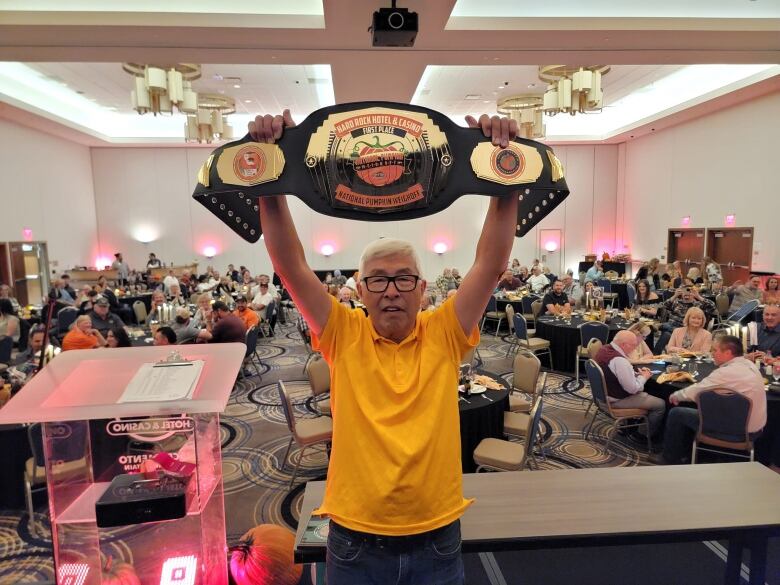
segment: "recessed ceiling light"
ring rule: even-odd
[[[479,94],[467,94],[464,99],[469,100],[477,100],[481,98],[481,95]]]
[[[483,103],[490,103],[490,100],[483,100]]]
[[[503,90],[504,88],[503,84],[502,86],[498,86],[497,90],[498,89],[499,90]]]
[[[237,89],[241,88],[241,85],[239,84],[234,84],[233,87]]]
[[[244,102],[246,103],[250,103],[253,101],[250,99],[245,99]]]

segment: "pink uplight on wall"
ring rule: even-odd
[[[320,253],[327,257],[331,256],[335,251],[334,245],[327,243],[320,245]]]
[[[217,253],[216,247],[211,245],[210,245],[203,247],[203,255],[208,258],[210,259],[214,257]]]
[[[734,227],[736,223],[736,218],[735,214],[729,214],[725,216],[725,218],[724,223],[726,227]]]
[[[553,241],[547,241],[544,245],[546,251],[550,252],[554,252],[558,249],[558,245],[557,242]]]
[[[439,255],[443,254],[447,252],[448,248],[447,244],[444,242],[436,242],[433,247],[433,251]]]
[[[23,239],[26,241],[33,241],[33,232],[31,228],[23,228],[22,232],[23,234]]]
[[[690,226],[691,221],[691,217],[689,216],[684,216],[682,219],[681,223],[683,227],[687,227]]]
[[[112,265],[112,260],[106,257],[98,256],[95,261],[95,265],[98,270],[103,270],[108,268]]]

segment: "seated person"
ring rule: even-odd
[[[601,261],[597,260],[587,271],[585,277],[587,281],[592,281],[604,278],[603,266]]]
[[[176,315],[175,320],[171,327],[176,335],[177,339],[177,344],[184,344],[194,342],[197,338],[200,332],[200,328],[196,326],[193,318],[191,318],[189,309],[185,307],[180,307],[176,309]]]
[[[333,273],[331,284],[333,284],[340,287],[340,288],[345,286],[347,281],[347,277],[343,276],[340,270],[336,269]]]
[[[732,313],[741,307],[746,303],[752,300],[756,300],[760,303],[763,296],[763,292],[760,287],[761,281],[760,277],[752,274],[745,285],[739,280],[733,283],[728,292],[733,294],[733,298],[728,311]]]
[[[738,337],[722,335],[715,338],[712,351],[713,359],[718,368],[699,382],[673,393],[669,398],[669,402],[676,407],[671,409],[667,418],[664,440],[663,453],[650,458],[651,462],[658,464],[678,464],[683,462],[683,458],[690,454],[692,441],[699,427],[699,416],[697,408],[678,407],[681,402],[692,402],[701,391],[717,388],[725,388],[741,393],[751,400],[752,407],[747,429],[749,433],[754,434],[762,430],[766,424],[767,414],[766,392],[763,378],[754,364],[743,357],[742,341]]]
[[[87,315],[82,315],[77,317],[69,332],[63,337],[62,347],[63,351],[78,349],[91,349],[106,346],[106,341],[100,332],[93,327],[91,317]]]
[[[547,277],[542,274],[541,268],[537,266],[532,271],[532,275],[528,278],[527,283],[533,293],[539,294],[545,290],[549,285],[549,281]]]
[[[18,365],[35,360],[36,358],[35,354],[43,347],[45,332],[45,325],[41,324],[38,324],[31,327],[28,337],[28,345],[26,350],[17,354],[16,358],[12,361],[14,365]]]
[[[696,285],[703,284],[704,280],[698,267],[691,267],[688,272],[686,276],[692,283]]]
[[[515,275],[519,279],[524,286],[530,276],[528,268],[522,265],[519,270]]]
[[[426,293],[421,296],[420,307],[421,312],[429,311],[433,311],[436,309],[435,302],[435,298],[432,294]]]
[[[447,291],[454,289],[457,289],[457,281],[453,278],[451,268],[444,268],[442,273],[436,280],[436,286],[442,295],[446,295]]]
[[[170,285],[168,303],[173,305],[177,307],[184,307],[188,304],[186,299],[182,293],[180,285],[177,283]]]
[[[118,327],[108,331],[105,337],[107,347],[111,348],[132,347],[132,343],[126,330],[124,327]]]
[[[577,300],[582,294],[582,290],[579,284],[575,282],[572,275],[567,273],[562,279],[563,287],[563,291],[567,296],[569,300],[569,304],[573,306],[576,304]]]
[[[763,322],[756,325],[757,339],[756,351],[746,356],[753,361],[760,356],[766,363],[774,363],[780,356],[780,305],[766,305],[763,311]]]
[[[11,303],[13,307],[15,314],[18,314],[21,309],[21,307],[17,299],[13,296],[13,292],[10,286],[6,284],[0,284],[0,299],[8,299]]]
[[[10,300],[6,298],[2,298],[0,301],[0,337],[11,337],[14,343],[18,343],[21,331],[19,318],[16,315]]]
[[[109,303],[107,299],[101,297],[96,300],[92,310],[88,314],[91,319],[93,328],[97,330],[104,336],[110,330],[119,327],[124,327],[125,325],[121,318],[114,313],[110,312]]]
[[[498,282],[496,288],[500,290],[516,290],[522,286],[521,282],[518,278],[514,276],[511,270],[506,270],[503,274],[501,278]]]
[[[241,319],[244,324],[246,331],[253,327],[257,327],[260,323],[260,319],[255,311],[249,308],[247,298],[244,296],[238,296],[236,299],[236,308],[233,315]]]
[[[676,290],[673,296],[661,305],[667,310],[667,321],[661,325],[661,334],[656,344],[655,351],[656,355],[662,353],[668,342],[674,329],[682,327],[688,310],[692,307],[699,307],[707,317],[715,314],[716,310],[714,303],[708,299],[704,299],[695,288],[687,285]]]
[[[649,337],[652,343],[652,328],[645,323],[638,321],[630,326],[627,330],[637,336],[638,344],[636,348],[628,355],[628,359],[633,363],[637,363],[646,362],[653,357],[653,353],[646,340]]]
[[[712,335],[708,330],[704,328],[705,318],[704,312],[699,307],[690,307],[686,313],[682,327],[674,329],[666,348],[666,352],[673,353],[678,353],[684,351],[688,351],[709,354],[712,342]]]
[[[780,290],[779,286],[780,280],[777,276],[772,276],[767,279],[765,289],[762,296],[762,304],[767,305],[772,304],[776,305],[780,304]]]
[[[202,328],[206,327],[206,324],[212,320],[212,303],[209,294],[204,294],[199,297],[195,314],[193,317],[193,324],[195,327]]]
[[[211,343],[225,343],[238,342],[245,343],[246,335],[246,329],[242,320],[232,314],[226,304],[220,301],[216,301],[212,307],[212,319],[207,324],[207,329],[201,331],[198,336],[198,341],[203,341]]]
[[[354,309],[355,307],[354,301],[352,299],[353,290],[345,285],[340,289],[338,294],[339,302],[343,304],[349,308]]]
[[[652,375],[648,368],[640,368],[636,373],[628,358],[639,344],[639,339],[635,333],[624,330],[618,332],[612,342],[603,346],[596,356],[595,360],[603,370],[608,399],[615,408],[642,408],[648,411],[649,432],[651,436],[658,430],[665,414],[666,407],[664,401],[643,391],[645,383]]]
[[[92,311],[96,302],[100,296],[97,290],[90,288],[83,297],[80,297],[79,314],[87,314]]]
[[[252,301],[251,308],[259,313],[260,320],[266,320],[266,309],[271,302],[275,300],[273,295],[269,291],[269,282],[261,282],[259,285],[259,290]],[[338,293],[337,286],[334,292]]]
[[[153,344],[154,346],[175,345],[177,341],[177,337],[175,333],[172,328],[167,326],[160,327],[156,332],[155,331]]]
[[[552,289],[546,293],[542,300],[542,315],[549,313],[555,315],[562,314],[570,310],[569,298],[564,291],[564,286],[562,280],[557,280],[552,284]]]
[[[647,280],[642,279],[636,282],[636,295],[633,308],[637,309],[641,316],[654,317],[657,313],[657,305],[661,302],[657,294],[651,290],[650,286]]]
[[[580,297],[576,299],[575,307],[578,309],[589,310],[592,308],[599,308],[603,307],[603,299],[597,298],[594,294],[594,289],[596,288],[593,281],[586,281]]]
[[[166,304],[166,299],[165,295],[162,290],[156,290],[152,293],[151,300],[151,307],[146,319],[146,325],[150,325],[152,321],[159,321],[158,308]]]

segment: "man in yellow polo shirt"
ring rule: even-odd
[[[260,198],[260,209],[266,246],[275,268],[310,327],[314,342],[330,365],[333,441],[324,502],[316,512],[331,518],[327,547],[327,581],[329,585],[353,584],[456,585],[464,583],[459,518],[470,503],[462,492],[457,386],[458,368],[463,354],[480,341],[477,327],[495,282],[507,264],[514,238],[518,203],[515,197],[491,200],[472,266],[455,296],[434,312],[419,312],[420,300],[426,289],[418,256],[408,241],[382,239],[368,245],[361,256],[358,292],[368,312],[350,311],[326,293],[309,267],[284,196]],[[248,125],[251,136],[261,142],[275,142],[293,122],[287,110],[283,116],[259,116]],[[470,127],[479,127],[494,144],[504,146],[517,134],[516,122],[484,115],[478,120],[467,118]]]

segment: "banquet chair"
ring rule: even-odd
[[[321,395],[329,393],[330,389],[330,371],[329,366],[325,359],[320,356],[310,362],[307,370],[307,374],[313,397],[313,404],[315,408],[320,415],[331,416],[330,398],[318,399]]]
[[[35,531],[33,500],[32,499],[33,492],[45,490],[47,485],[43,444],[42,431],[40,422],[29,425],[27,429],[28,440],[32,457],[26,460],[23,477],[26,504],[28,515],[28,528],[32,536],[37,536]]]
[[[266,307],[265,312],[266,317],[260,321],[260,332],[263,337],[269,337],[274,335],[274,329],[276,322],[276,317],[277,307],[275,301],[270,301]]]
[[[632,308],[635,303],[636,299],[636,289],[634,285],[629,282],[626,287],[628,304],[628,308]]]
[[[473,458],[477,466],[476,473],[484,469],[499,471],[520,471],[532,462],[537,466],[533,456],[534,449],[538,435],[538,431],[542,412],[543,399],[538,399],[532,409],[527,420],[524,444],[495,438],[488,438],[482,439],[474,451]]]
[[[513,306],[509,303],[505,306],[505,311],[508,325],[509,333],[509,341],[505,358],[508,358],[510,354],[513,350],[517,351],[517,339],[514,333],[514,319],[515,311]]]
[[[549,341],[538,337],[529,337],[526,320],[523,315],[515,314],[514,321],[515,336],[516,336],[519,349],[526,349],[535,355],[547,353],[549,359],[550,369],[553,370],[553,359]]]
[[[522,297],[521,302],[523,315],[527,322],[534,322],[534,328],[536,324],[533,310],[533,302],[539,298],[535,295],[529,295]]]
[[[727,328],[731,326],[741,324],[743,320],[753,313],[753,312],[759,305],[759,300],[754,299],[745,303],[720,323],[716,328]]]
[[[137,300],[133,302],[132,308],[136,320],[139,325],[143,325],[146,321],[148,314],[146,307],[143,301]]]
[[[513,377],[509,397],[509,410],[513,412],[529,412],[537,395],[538,384],[541,367],[541,362],[532,352],[525,350],[520,350],[516,356],[513,363]],[[528,395],[531,399],[525,399],[521,394]]]
[[[613,306],[614,302],[617,298],[617,293],[611,292],[611,281],[607,278],[601,278],[596,280],[595,285],[603,289],[603,297],[605,304],[609,302],[611,308]]]
[[[13,338],[10,336],[2,336],[0,339],[0,364],[10,364],[12,356],[13,350]]]
[[[327,446],[332,440],[332,418],[323,416],[296,421],[291,400],[282,380],[276,384],[284,415],[291,437],[281,465],[281,471],[285,468],[294,441],[301,449],[288,489],[292,488],[305,452],[309,447],[319,444],[323,444],[327,453]]]
[[[543,306],[543,303],[541,299],[536,300],[532,301],[531,305],[534,322],[535,327],[539,317],[541,314]]]
[[[727,317],[730,304],[730,300],[727,293],[723,292],[718,294],[715,299],[715,302],[717,310],[716,316],[718,323],[719,323]]]
[[[503,429],[506,436],[510,437],[525,438],[528,427],[530,414],[529,412],[520,412],[504,411],[504,418]],[[542,373],[542,386],[536,394],[531,408],[543,399],[546,386],[546,379],[547,373]],[[537,428],[538,435],[535,439],[536,444],[543,459],[546,461],[546,455],[542,443],[543,438],[540,424]],[[530,455],[535,461],[535,455],[532,451]]]
[[[749,434],[747,428],[752,410],[752,401],[741,393],[724,388],[717,388],[701,392],[695,399],[699,412],[699,427],[692,447],[691,464],[696,464],[698,450],[754,460],[754,440],[757,434]]]
[[[304,344],[305,349],[308,353],[307,358],[303,366],[303,372],[306,372],[308,366],[312,359],[320,355],[319,353],[314,350],[312,346],[310,337],[304,329],[303,326],[302,319],[299,319],[296,323],[296,328]]]
[[[64,307],[56,313],[57,321],[57,335],[61,337],[67,334],[70,328],[78,316],[78,309],[75,307]]]
[[[246,350],[240,373],[242,379],[246,378],[245,367],[250,366],[254,369],[258,377],[262,378],[262,374],[257,364],[262,365],[259,358],[256,353],[259,333],[258,327],[251,327],[246,331],[245,338]]]
[[[609,326],[604,323],[598,322],[585,322],[578,326],[580,334],[580,344],[577,348],[575,356],[575,380],[579,382],[579,370],[580,362],[585,360],[594,358],[595,356],[590,354],[588,347],[591,340],[596,339],[600,341],[602,345],[607,345],[609,334]]]
[[[481,333],[487,320],[497,321],[495,336],[497,337],[502,322],[506,317],[506,313],[503,311],[498,311],[497,306],[497,301],[495,296],[491,295],[486,306],[480,326],[480,331]]]
[[[603,344],[598,338],[594,338],[589,341],[586,349],[589,359],[595,360],[596,356],[603,346]],[[592,399],[588,403],[588,407],[586,410],[585,417],[587,417],[594,403]]]
[[[604,449],[608,450],[616,432],[620,429],[634,428],[644,426],[647,434],[647,441],[648,453],[652,447],[650,438],[648,416],[648,409],[634,408],[614,408],[608,399],[606,387],[606,383],[602,369],[592,358],[585,363],[586,373],[591,389],[594,404],[596,408],[592,419],[585,427],[584,438],[587,440],[592,430],[597,417],[601,414],[613,421],[612,431]],[[623,421],[632,421],[640,418],[641,422],[619,425]]]

